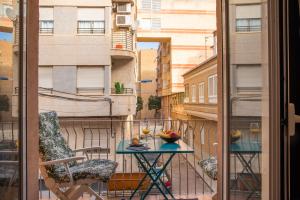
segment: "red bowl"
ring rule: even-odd
[[[179,136],[177,137],[167,138],[161,137],[161,139],[162,139],[168,143],[174,143],[180,139],[182,137]]]

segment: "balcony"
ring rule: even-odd
[[[111,54],[113,58],[118,59],[135,58],[133,33],[130,31],[113,31],[112,36],[112,47]]]
[[[93,185],[93,189],[98,193],[100,193],[108,199],[125,199],[132,193],[133,189],[145,174],[133,156],[116,154],[116,148],[119,142],[123,139],[130,139],[135,136],[143,136],[142,129],[147,126],[151,131],[151,135],[154,136],[162,130],[166,130],[170,129],[180,131],[182,142],[194,149],[194,154],[177,154],[165,171],[162,175],[163,182],[168,185],[169,190],[174,194],[176,198],[184,198],[191,199],[196,198],[203,200],[213,199],[217,191],[217,180],[213,178],[201,167],[200,162],[207,159],[216,158],[217,154],[216,150],[217,144],[217,129],[209,120],[149,120],[145,121],[133,120],[105,120],[88,118],[82,119],[72,119],[60,118],[61,133],[72,150],[96,146],[102,147],[102,152],[89,152],[89,158],[97,158],[110,159],[118,162],[119,164],[116,172],[112,177],[109,182],[105,183],[100,182]],[[18,136],[17,122],[0,122],[0,154],[1,164],[10,159],[6,167],[10,166],[12,170],[16,170],[17,168],[12,161],[17,159],[13,153],[8,155],[7,152],[15,152]],[[248,173],[244,171],[243,166],[232,153],[230,178],[233,187],[231,189],[233,196],[240,200],[246,199],[251,192],[244,185],[254,183]],[[237,144],[248,144],[250,141],[261,142],[256,135],[253,135],[252,130],[239,123],[239,129],[243,131],[243,136]],[[56,199],[55,195],[46,188],[42,175],[39,178],[39,194],[40,200],[52,200]],[[253,157],[249,156],[252,168],[256,174],[261,174],[261,157]],[[150,194],[152,199],[157,199],[161,197],[156,189],[152,189]],[[2,177],[0,181],[7,183],[14,180],[13,177]],[[165,162],[168,156],[165,155],[160,158],[159,163]],[[90,199],[90,196],[86,194],[81,199]],[[137,198],[142,195],[144,190],[137,194]],[[154,138],[147,138],[148,143]],[[146,185],[151,183],[146,181]]]

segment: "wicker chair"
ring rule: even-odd
[[[94,183],[100,181],[107,182],[115,171],[118,164],[114,161],[102,159],[89,159],[87,153],[91,151],[101,151],[101,147],[95,147],[80,149],[75,150],[77,151],[72,151],[68,146],[60,131],[59,121],[56,112],[48,112],[46,113],[41,113],[39,125],[40,129],[39,133],[40,137],[39,139],[40,143],[39,147],[40,157],[40,172],[44,179],[46,185],[56,196],[62,200],[70,200],[77,199],[85,192],[96,197],[96,199],[104,199],[94,191],[90,186]],[[82,152],[87,156],[76,156],[75,152]]]

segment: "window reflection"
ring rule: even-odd
[[[265,25],[263,24],[266,13],[263,13],[263,3],[258,1],[246,0],[229,0],[229,16],[228,20],[229,28],[229,33],[230,63],[229,67],[230,75],[230,116],[229,120],[230,132],[229,148],[230,168],[230,199],[236,199],[240,200],[249,199],[261,199],[262,183],[262,172],[261,168],[262,162],[261,158],[262,150],[262,134],[269,134],[262,131],[262,101],[263,87],[264,79],[268,79],[267,75],[262,73],[268,71],[263,69],[267,66],[263,59],[267,54],[267,48],[264,42]]]
[[[18,133],[18,105],[17,101],[18,97],[17,93],[18,89],[18,40],[19,32],[17,26],[19,20],[17,12],[18,8],[17,0],[1,0],[0,3],[0,198],[4,200],[11,200],[18,199],[19,176],[18,147],[19,149]]]

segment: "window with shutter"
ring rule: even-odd
[[[80,34],[101,34],[105,33],[105,9],[103,8],[78,8],[78,14],[77,19],[78,23],[77,28],[77,32]]]
[[[216,75],[209,76],[208,79],[208,95],[209,103],[217,103],[217,75],[215,74]]]
[[[39,12],[39,32],[42,34],[53,34],[54,32],[54,17],[53,8],[51,7],[40,7]]]
[[[53,87],[53,67],[51,66],[39,66],[38,72],[39,76],[38,75],[39,79],[39,84],[38,86],[43,88],[52,89]]]
[[[261,65],[237,65],[236,68],[235,77],[236,83],[235,81],[236,90],[238,94],[247,93],[259,93],[261,92],[262,84],[262,79],[261,75],[262,73],[261,69]]]
[[[192,91],[192,102],[195,103],[196,101],[196,85],[192,85],[191,89]]]
[[[204,91],[204,85],[205,87],[204,82],[203,82],[199,84],[199,103],[204,103],[205,102]]]
[[[100,66],[79,66],[81,67],[77,67],[77,89],[78,93],[92,93],[103,94],[104,90],[104,67]]]
[[[261,5],[239,5],[237,6],[236,7],[236,32],[249,32],[260,31],[261,29]]]

